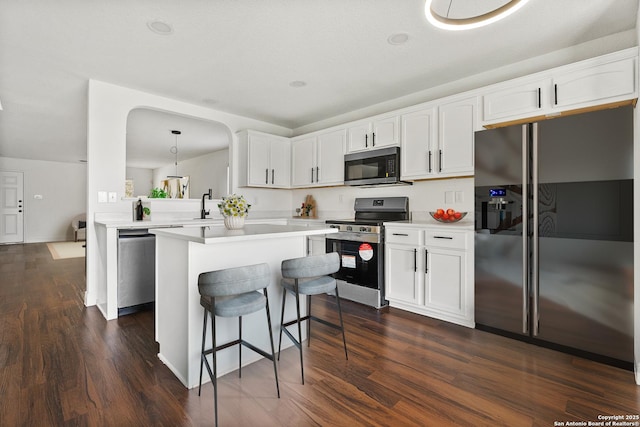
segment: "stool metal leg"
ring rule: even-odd
[[[282,307],[281,316],[279,339],[278,356],[278,361],[280,358],[281,347],[283,328],[284,330],[284,319],[285,305],[287,293],[287,289],[283,289]]]
[[[201,394],[201,390],[202,380],[203,368],[205,356],[204,352],[205,352],[206,331],[208,311],[205,308],[204,312],[203,329],[202,340],[201,353],[200,374],[199,378],[200,378],[199,382],[198,395],[199,397]]]
[[[218,393],[217,380],[217,369],[216,346],[216,328],[215,313],[211,313],[212,321],[212,342],[213,354],[212,352],[213,360],[213,379],[212,377],[214,388],[214,399],[215,421],[215,425],[218,426],[218,406],[217,397]]]
[[[345,356],[348,361],[348,356],[347,351],[345,334],[342,315],[340,301],[339,293],[337,283],[336,285],[336,297],[338,308],[340,324],[341,329],[342,333],[344,349],[345,351]]]
[[[269,301],[266,287],[264,289],[264,293],[266,300],[266,314],[267,318],[268,330],[270,341],[272,353],[272,360],[274,369],[274,373],[276,381],[277,393],[279,399],[280,397],[279,384],[276,364],[274,344],[272,332],[272,325],[270,315]]]
[[[298,347],[300,355],[301,373],[302,379],[302,383],[304,386],[304,371],[302,346],[301,323],[300,306],[300,302],[298,288],[298,279],[295,279],[295,292],[296,302],[297,316],[298,338]]]
[[[311,295],[307,295],[307,302],[308,312],[307,314],[309,318],[309,320],[307,320],[307,333],[308,347],[310,347],[310,343],[311,331],[310,333],[311,327],[311,304],[312,300]]]
[[[239,353],[239,378],[241,378],[242,368],[242,362],[241,364],[242,356],[242,344],[238,345]],[[239,316],[239,339],[240,343],[242,343],[242,316]]]

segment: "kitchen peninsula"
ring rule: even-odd
[[[155,330],[156,340],[159,344],[159,357],[172,371],[188,389],[198,386],[203,315],[197,283],[199,274],[203,272],[267,262],[272,272],[272,280],[268,292],[275,343],[281,323],[279,317],[282,291],[279,285],[281,260],[305,256],[308,236],[334,233],[338,231],[324,226],[317,227],[265,224],[248,224],[241,230],[229,230],[219,225],[199,227],[154,229],[149,231],[156,235],[156,293]],[[266,350],[270,347],[263,311],[243,316],[243,338]],[[221,318],[216,320],[219,342],[226,342],[238,338],[238,322],[236,318]],[[237,349],[233,348],[217,353],[219,376],[238,368]],[[247,350],[243,355],[243,365],[257,361],[261,356]],[[284,319],[294,318],[294,304],[290,304]],[[292,345],[286,341],[282,344]],[[208,381],[206,374],[204,380]]]

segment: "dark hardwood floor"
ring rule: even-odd
[[[305,386],[301,385],[297,351],[292,347],[283,352],[279,365],[281,398],[277,400],[271,363],[264,359],[243,369],[242,379],[232,372],[219,381],[220,425],[227,426],[553,426],[555,422],[598,421],[600,415],[640,415],[640,391],[631,372],[478,331],[392,309],[384,314],[346,301],[344,305],[349,361],[344,360],[340,334],[319,324],[313,324],[311,347],[305,347]],[[212,385],[204,384],[201,398],[195,390],[187,390],[156,357],[153,312],[137,313],[107,323],[95,307],[84,307],[84,258],[53,261],[45,244],[0,245],[0,426],[196,426],[213,424]],[[330,296],[315,303],[316,312],[334,318],[334,300]],[[280,302],[271,301],[274,310]]]

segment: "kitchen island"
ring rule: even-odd
[[[156,295],[155,328],[156,340],[159,344],[159,357],[172,371],[188,389],[198,385],[199,377],[203,315],[197,283],[199,274],[203,272],[267,262],[272,272],[272,280],[268,290],[275,346],[279,332],[282,290],[279,286],[281,260],[306,256],[308,236],[333,233],[338,231],[324,226],[315,227],[263,224],[248,224],[241,230],[228,230],[222,226],[156,229],[149,231],[156,235]],[[243,337],[267,351],[270,347],[265,314],[263,310],[243,317]],[[217,341],[223,343],[238,338],[238,322],[236,318],[217,318]],[[217,353],[219,375],[223,375],[238,368],[238,349],[233,347]],[[249,351],[242,351],[242,365],[259,360],[261,356]],[[295,318],[294,304],[289,304],[285,319]],[[290,346],[290,341],[284,340],[283,345]],[[209,381],[208,375],[204,375],[203,381]],[[210,340],[210,332],[206,338]]]

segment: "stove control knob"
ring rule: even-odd
[[[360,231],[363,232],[371,231],[367,228],[369,227],[360,227]]]
[[[352,225],[351,227],[350,225],[346,227],[347,232],[348,231],[352,231]]]

